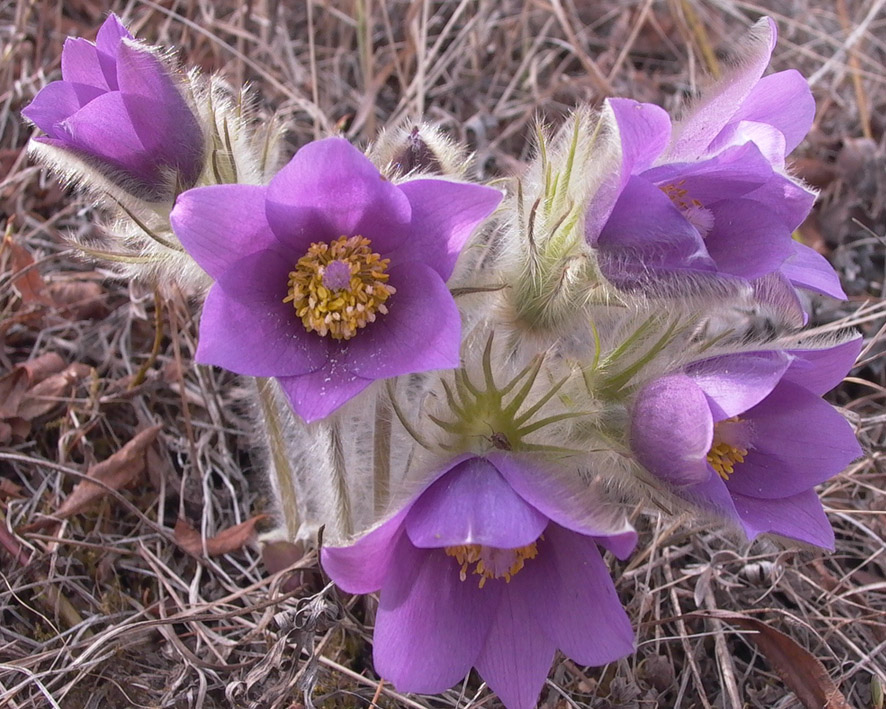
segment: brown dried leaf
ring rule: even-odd
[[[9,499],[20,499],[24,497],[21,486],[7,478],[0,478],[0,501],[5,501]]]
[[[16,417],[23,397],[29,385],[29,377],[27,371],[21,368],[14,368],[16,369],[0,378],[0,419],[10,419]]]
[[[709,610],[691,614],[702,617],[712,617],[755,632],[744,636],[756,645],[765,656],[779,676],[794,693],[806,709],[852,709],[819,660],[790,637],[754,617],[720,610]]]
[[[250,539],[254,533],[256,524],[268,516],[263,514],[254,517],[238,525],[225,529],[218,534],[205,540],[206,553],[210,556],[220,556],[241,549]],[[176,543],[188,553],[198,557],[203,556],[204,545],[201,533],[193,528],[184,519],[178,519],[173,532]]]
[[[3,240],[3,249],[8,251],[11,257],[10,261],[14,276],[11,283],[19,292],[24,304],[36,303],[43,305],[52,305],[52,300],[44,291],[46,285],[39,271],[35,268],[30,268],[35,261],[29,251],[22,245],[14,241],[8,234]]]
[[[49,294],[59,309],[68,314],[74,319],[79,320],[104,318],[109,312],[105,302],[103,289],[100,284],[93,281],[73,280],[66,280],[48,284],[48,290]]]
[[[81,511],[90,504],[107,494],[106,486],[118,490],[132,483],[145,470],[146,449],[156,438],[162,426],[158,424],[140,432],[122,448],[107,459],[91,467],[87,472],[88,478],[79,482],[54,515],[59,518],[66,518]],[[92,480],[101,481],[104,485],[94,484]]]
[[[28,390],[22,398],[18,413],[19,417],[29,421],[48,412],[58,405],[58,399],[69,396],[76,382],[88,376],[91,370],[87,365],[76,363],[69,366],[61,372],[51,375]]]

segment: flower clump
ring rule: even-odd
[[[536,156],[519,178],[490,187],[473,180],[467,152],[431,125],[392,126],[364,153],[342,137],[330,136],[302,145],[279,170],[254,128],[213,80],[178,73],[165,55],[136,42],[113,15],[93,43],[73,39],[66,45],[61,80],[45,87],[23,114],[45,132],[33,152],[61,170],[73,160],[77,179],[94,193],[110,193],[123,234],[114,244],[121,252],[86,250],[100,259],[126,258],[125,276],[184,288],[202,303],[197,361],[237,373],[254,394],[261,449],[283,536],[319,544],[323,571],[346,592],[379,595],[373,642],[374,671],[402,692],[442,693],[474,669],[510,709],[535,706],[558,650],[580,665],[605,665],[633,652],[635,635],[612,578],[638,542],[629,513],[675,515],[717,523],[742,544],[765,534],[830,550],[835,536],[815,489],[863,454],[850,423],[821,397],[844,378],[861,350],[861,339],[852,331],[804,329],[812,296],[844,297],[836,273],[821,256],[791,237],[811,209],[816,193],[791,174],[786,158],[810,129],[815,105],[807,82],[794,70],[764,75],[777,39],[774,22],[763,18],[747,35],[744,57],[677,121],[657,105],[610,97],[599,110],[579,106],[556,134],[538,129]]]

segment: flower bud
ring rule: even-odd
[[[203,170],[205,150],[204,133],[182,90],[183,80],[172,71],[157,51],[135,41],[113,13],[99,29],[95,43],[79,38],[68,38],[62,56],[62,79],[45,86],[21,113],[47,134],[32,143],[33,153],[78,178],[89,177],[95,171],[99,182],[107,182],[146,202],[170,202],[176,193],[194,184]]]

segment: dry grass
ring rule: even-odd
[[[258,458],[250,457],[251,415],[232,375],[193,365],[196,309],[181,296],[163,298],[116,282],[66,249],[64,233],[90,231],[95,206],[64,193],[24,156],[29,133],[18,113],[44,83],[58,77],[61,46],[65,35],[91,36],[109,9],[124,15],[141,38],[179,48],[184,61],[254,87],[260,117],[275,112],[286,121],[292,148],[337,126],[362,145],[382,126],[424,115],[473,148],[480,178],[513,174],[525,156],[536,115],[556,124],[573,104],[621,94],[674,108],[726,59],[733,38],[765,8],[743,0],[527,0],[315,0],[302,3],[173,0],[99,4],[91,0],[0,0],[0,215],[9,234],[0,257],[0,376],[56,352],[46,371],[33,376],[18,411],[8,415],[12,394],[0,406],[0,594],[0,707],[363,707],[367,706],[492,707],[498,703],[476,678],[438,698],[402,697],[377,681],[369,665],[371,600],[344,597],[326,584],[311,554],[294,570],[270,576],[251,545],[221,556],[189,555],[176,543],[175,520],[184,519],[208,538],[263,511],[266,506]],[[849,314],[865,301],[875,304],[861,328],[870,343],[862,362],[833,397],[853,415],[870,454],[821,490],[839,538],[836,554],[782,549],[768,540],[740,547],[713,531],[640,518],[641,544],[633,560],[615,569],[618,589],[638,630],[638,653],[607,668],[587,669],[559,660],[541,700],[545,707],[790,707],[799,705],[769,664],[735,628],[694,612],[714,609],[755,614],[821,659],[852,707],[883,707],[872,698],[872,682],[886,685],[886,437],[883,298],[886,293],[883,234],[886,227],[886,15],[883,0],[775,0],[765,4],[782,31],[773,66],[798,68],[813,80],[820,112],[794,166],[824,193],[801,234],[830,257],[844,277],[851,300],[820,307],[824,321]],[[60,522],[51,520],[87,470],[156,422],[163,429],[126,486]]]

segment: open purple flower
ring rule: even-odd
[[[797,71],[786,71],[762,77],[776,40],[776,25],[765,17],[749,33],[747,54],[739,66],[702,96],[690,113],[673,127],[666,112],[657,106],[624,99],[608,99],[606,108],[622,142],[622,157],[615,184],[589,207],[586,223],[586,237],[598,253],[605,275],[619,287],[635,287],[651,280],[665,281],[683,276],[754,279],[776,272],[795,286],[845,298],[837,276],[826,260],[813,250],[791,239],[791,234],[810,212],[816,194],[785,173],[785,156],[797,146],[811,126],[816,107],[807,82]]]
[[[627,524],[602,517],[524,459],[495,451],[484,457],[457,457],[419,494],[397,514],[348,547],[327,547],[322,550],[322,567],[342,589],[356,594],[381,590],[373,643],[374,669],[403,692],[440,693],[462,679],[473,665],[509,709],[534,707],[557,648],[582,665],[603,665],[633,652],[633,632],[597,547],[598,543],[623,559],[633,550],[637,536]]]
[[[641,389],[632,410],[631,444],[639,462],[677,495],[743,529],[749,539],[770,532],[833,549],[834,535],[813,487],[840,472],[862,453],[850,424],[820,396],[840,382],[854,362],[861,348],[860,338],[824,350],[766,351],[726,355],[694,363],[681,372],[654,380]]]
[[[215,185],[191,190],[179,196],[170,221],[183,246],[215,281],[204,304],[196,360],[248,375],[277,378],[297,413],[309,422],[328,415],[377,379],[458,366],[461,328],[459,312],[446,285],[462,246],[476,226],[497,207],[502,194],[488,187],[439,179],[421,179],[390,184],[364,155],[342,138],[328,138],[304,146],[267,186]]]
[[[98,31],[95,43],[79,38],[67,38],[62,55],[62,79],[45,86],[21,113],[46,133],[39,141],[66,151],[84,162],[124,189],[145,200],[158,201],[171,198],[176,183],[184,187],[193,185],[203,168],[204,137],[197,119],[183,96],[180,83],[153,50],[136,42],[116,16],[111,14]]]

